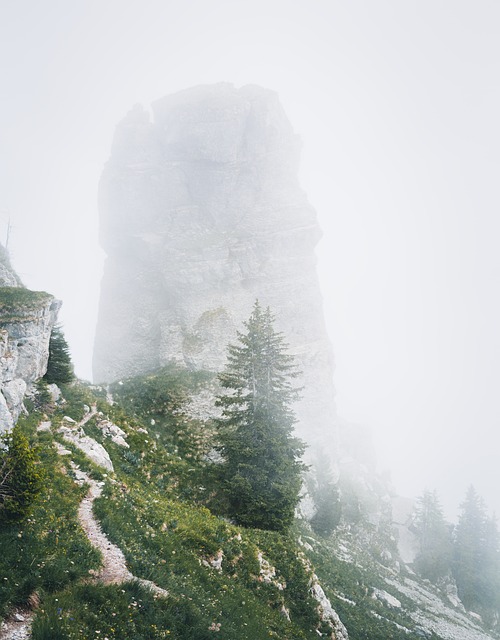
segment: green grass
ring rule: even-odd
[[[91,546],[78,523],[77,516],[78,506],[87,489],[78,486],[71,480],[53,448],[50,434],[36,435],[34,426],[42,416],[34,414],[29,419],[21,418],[19,424],[25,434],[40,447],[40,463],[44,469],[47,482],[42,493],[34,504],[29,515],[23,522],[14,524],[3,524],[0,530],[0,615],[4,615],[12,606],[23,605],[34,591],[41,595],[54,592],[88,575],[89,569],[96,568],[100,562],[100,556]]]
[[[8,322],[17,317],[20,312],[37,310],[42,307],[54,297],[44,291],[33,291],[20,287],[0,287],[0,323]]]
[[[203,454],[211,442],[198,437],[203,425],[187,416],[185,408],[191,394],[197,392],[208,379],[166,367],[155,381],[153,373],[112,387],[117,405],[107,405],[104,392],[79,383],[63,389],[67,402],[53,411],[51,417],[55,431],[65,414],[78,421],[84,416],[84,406],[97,402],[98,409],[126,432],[130,449],[124,449],[104,437],[94,418],[85,425],[85,432],[106,446],[114,465],[114,474],[105,474],[89,462],[81,452],[64,443],[74,454],[59,458],[53,447],[54,433],[36,433],[35,426],[42,416],[35,413],[20,420],[23,431],[41,449],[41,463],[51,481],[23,524],[0,528],[0,614],[24,603],[35,590],[42,599],[33,624],[33,640],[148,639],[204,640],[213,637],[225,640],[310,640],[330,636],[331,631],[319,618],[316,601],[310,596],[311,566],[353,640],[419,640],[408,612],[416,605],[396,591],[392,594],[402,601],[403,609],[392,609],[372,597],[374,588],[392,591],[383,577],[392,576],[391,569],[383,566],[380,551],[391,545],[389,532],[341,530],[326,540],[314,535],[306,523],[296,523],[289,535],[238,527],[207,508],[214,505],[215,477]],[[87,489],[73,483],[70,458],[97,479],[106,480],[102,496],[94,504],[94,510],[110,540],[120,547],[134,576],[154,581],[170,593],[165,600],[136,583],[105,586],[89,582],[89,570],[99,567],[99,554],[92,548],[78,524],[77,508]],[[257,554],[261,553],[277,572],[271,584],[263,581]],[[342,560],[337,553],[340,543],[351,548],[355,562]],[[221,571],[209,564],[222,550],[223,558]],[[307,549],[298,544],[299,535],[313,546]],[[413,632],[406,633],[396,625],[404,625]],[[282,614],[289,611],[291,622]]]

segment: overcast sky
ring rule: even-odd
[[[500,276],[500,155],[500,2],[483,0],[209,0],[0,0],[0,239],[5,242],[8,218],[12,225],[9,246],[15,266],[29,288],[49,290],[65,302],[61,316],[80,376],[89,378],[103,255],[98,246],[97,185],[117,123],[137,101],[147,107],[158,97],[198,84],[229,80],[238,86],[252,82],[276,90],[294,127],[303,140],[302,183],[316,209],[325,235],[317,251],[329,330],[337,362],[335,381],[339,413],[347,420],[372,427],[381,467],[390,467],[395,486],[406,495],[420,494],[424,487],[437,488],[451,517],[471,482],[500,515],[500,405],[500,309],[498,291]]]

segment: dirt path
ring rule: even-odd
[[[103,584],[117,584],[128,581],[136,581],[162,597],[168,597],[168,592],[158,586],[153,582],[135,577],[127,568],[125,558],[120,548],[112,543],[103,532],[99,523],[93,515],[93,503],[102,493],[103,483],[99,483],[94,480],[85,472],[78,469],[73,465],[77,481],[88,484],[90,488],[87,494],[80,504],[78,512],[78,516],[80,523],[92,545],[102,553],[103,565],[96,577]],[[94,403],[91,409],[77,425],[79,429],[97,414],[97,408]]]
[[[119,547],[110,542],[107,536],[103,533],[99,523],[93,515],[93,501],[102,494],[102,483],[97,483],[84,472],[79,471],[80,478],[90,485],[89,492],[80,504],[78,515],[80,523],[92,545],[101,551],[103,559],[103,565],[97,576],[98,580],[104,584],[115,584],[133,580],[148,588],[161,597],[168,597],[168,592],[151,581],[135,577],[127,568],[125,558]]]
[[[30,611],[28,612],[21,610],[17,610],[6,620],[0,624],[0,640],[28,640],[31,635],[31,626],[34,613]],[[19,617],[23,620],[17,618]]]
[[[90,489],[80,504],[78,512],[78,518],[83,529],[92,545],[102,553],[103,565],[96,577],[101,584],[117,584],[128,581],[135,581],[152,591],[160,597],[168,597],[168,592],[151,581],[138,578],[127,569],[125,557],[119,547],[110,542],[93,514],[93,503],[102,493],[103,483],[99,483],[94,480],[85,472],[73,465],[77,482],[89,484]],[[0,640],[28,640],[31,636],[31,628],[34,612],[18,609],[13,612],[8,618],[0,623]],[[97,414],[97,409],[94,404],[77,426],[82,427]],[[59,454],[65,455],[69,454],[60,443],[54,442]]]

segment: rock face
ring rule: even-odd
[[[167,97],[153,104],[154,120],[140,107],[135,107],[117,127],[110,158],[100,182],[101,243],[108,255],[103,280],[94,355],[94,381],[110,381],[154,369],[172,360],[192,368],[220,370],[225,366],[227,344],[233,340],[257,297],[263,306],[269,305],[302,370],[303,399],[297,406],[299,434],[311,442],[322,433],[332,442],[334,411],[331,349],[325,329],[314,248],[321,235],[316,216],[298,182],[299,143],[275,93],[252,85],[237,89],[227,83],[198,87]]]
[[[0,433],[13,427],[20,413],[26,392],[29,391],[34,382],[41,378],[46,372],[49,353],[49,340],[61,303],[45,292],[33,292],[19,286],[20,281],[7,262],[6,272],[10,276],[2,281],[0,272],[0,280],[3,284],[0,288]],[[7,282],[15,282],[15,287],[4,283]]]

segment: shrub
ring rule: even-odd
[[[2,450],[0,454],[0,521],[14,521],[23,519],[28,512],[33,502],[41,490],[43,478],[42,470],[38,463],[37,451],[31,447],[27,438],[15,427],[12,431],[3,437],[1,442]]]

